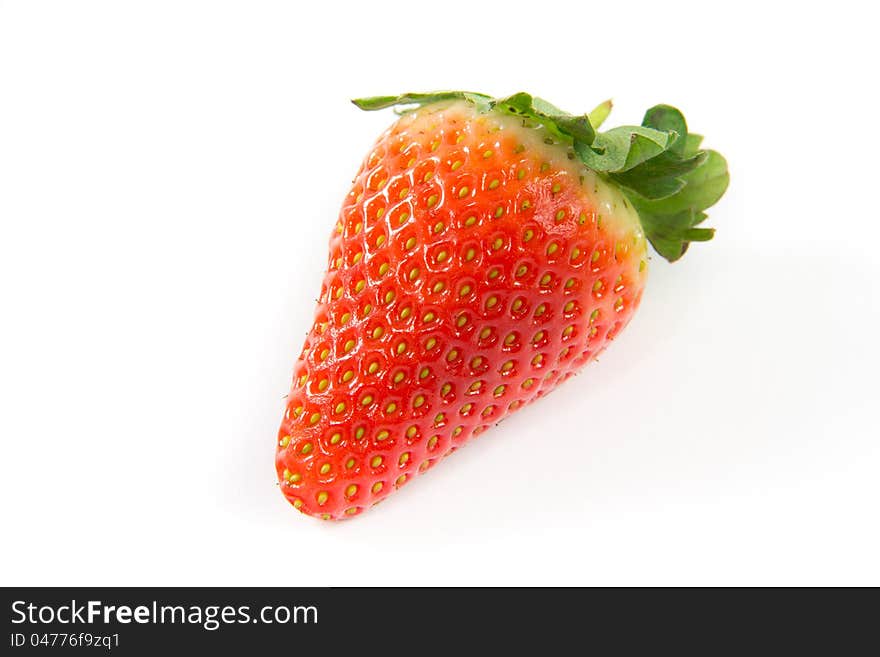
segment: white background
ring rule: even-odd
[[[878,397],[878,114],[876,25],[856,3],[759,3],[535,3],[431,2],[379,3],[153,2],[0,2],[0,345],[2,584],[352,585],[407,584],[880,584]],[[458,87],[502,95],[526,89],[571,110],[586,110],[610,95],[617,104],[609,123],[638,123],[645,108],[661,101],[682,107],[693,129],[729,158],[732,187],[710,216],[718,235],[672,266],[655,257],[643,305],[630,327],[600,361],[541,403],[524,410],[373,511],[347,524],[318,523],[295,512],[276,490],[273,457],[283,400],[322,277],[327,239],[348,182],[370,144],[393,115],[361,113],[347,102],[353,96]]]

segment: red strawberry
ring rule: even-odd
[[[587,116],[574,117],[527,93],[498,101],[477,93],[446,92],[354,101],[363,110],[398,105],[415,106],[382,135],[365,160],[344,203],[330,241],[329,265],[311,329],[296,367],[278,442],[276,465],[283,494],[300,511],[326,519],[341,519],[371,506],[510,413],[553,389],[600,353],[627,324],[639,304],[647,273],[647,239],[670,261],[682,256],[690,241],[710,239],[712,230],[696,227],[727,186],[726,164],[718,153],[698,150],[700,138],[688,133],[681,113],[665,105],[649,110],[642,125],[595,133],[611,106],[606,102]]]

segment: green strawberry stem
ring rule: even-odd
[[[729,176],[725,159],[717,151],[700,149],[701,136],[689,133],[681,111],[667,105],[657,105],[647,111],[640,126],[620,126],[601,133],[597,131],[612,110],[611,100],[605,101],[586,115],[572,115],[539,98],[523,92],[504,98],[494,98],[484,94],[460,91],[442,91],[363,98],[351,101],[360,109],[372,111],[396,106],[402,112],[437,102],[455,100],[469,102],[482,112],[494,111],[519,117],[528,125],[541,126],[562,143],[568,145],[584,165],[621,189],[637,210],[647,237],[656,251],[671,262],[681,258],[691,242],[711,240],[715,229],[698,226],[707,218],[705,211],[719,200],[728,186]]]

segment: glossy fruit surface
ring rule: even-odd
[[[510,413],[551,390],[600,353],[625,326],[638,305],[646,279],[647,243],[639,218],[627,196],[572,156],[571,148],[541,126],[525,126],[520,118],[495,112],[481,112],[465,101],[432,102],[402,117],[379,139],[365,160],[344,203],[330,241],[329,262],[313,324],[297,364],[278,441],[276,465],[283,493],[298,510],[327,519],[340,519],[365,510]]]

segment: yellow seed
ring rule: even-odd
[[[455,349],[451,349],[447,355],[447,361],[451,361],[455,360],[458,356],[458,351]]]
[[[524,232],[523,237],[523,241],[526,242],[530,241],[534,236],[534,231],[530,229],[528,229]]]
[[[549,245],[547,249],[547,255],[551,255],[555,254],[558,249],[558,244],[554,242]]]
[[[458,194],[459,198],[463,198],[467,196],[470,192],[469,187],[465,186],[460,189]]]
[[[491,329],[487,327],[483,329],[480,333],[480,339],[483,340],[487,339],[491,334]]]
[[[385,410],[386,414],[391,414],[395,412],[397,408],[397,407],[396,403],[392,402],[387,405]]]
[[[436,415],[434,419],[434,424],[435,426],[439,426],[444,422],[446,418],[445,413],[440,412]]]
[[[619,311],[623,308],[624,304],[624,302],[622,298],[618,298],[615,303],[614,306],[615,311]]]
[[[443,262],[447,259],[448,255],[446,251],[442,251],[438,253],[436,258],[438,263],[439,262]]]
[[[384,276],[388,271],[389,269],[389,265],[388,263],[384,263],[379,267],[378,272],[380,276]]]
[[[390,290],[385,294],[384,299],[385,303],[387,304],[391,302],[394,299],[395,295],[394,291]]]
[[[345,411],[346,407],[345,403],[343,402],[339,402],[334,409],[337,414],[340,414]]]
[[[599,259],[600,255],[599,251],[597,250],[593,252],[591,256],[591,262],[595,262]]]
[[[345,495],[350,498],[354,496],[356,493],[358,489],[357,485],[351,484],[346,488]]]
[[[473,259],[474,258],[476,253],[474,249],[470,248],[472,249],[468,249],[465,255],[465,261],[469,261]]]
[[[471,293],[471,286],[466,284],[460,289],[459,296],[463,297]]]
[[[493,394],[495,397],[499,397],[504,394],[504,392],[506,388],[507,387],[503,385],[499,385],[494,389]]]
[[[402,308],[399,315],[401,319],[405,319],[408,318],[411,313],[411,307],[407,306],[403,308]]]
[[[279,441],[279,445],[282,447],[286,447],[289,445],[291,438],[288,434],[287,436],[285,436]]]
[[[476,218],[475,216],[471,216],[466,219],[464,223],[466,227],[472,227],[476,222]]]
[[[324,505],[326,502],[328,498],[328,493],[323,491],[322,491],[317,494],[316,498],[318,505]]]
[[[434,348],[436,346],[437,342],[438,341],[434,338],[432,337],[425,341],[425,348],[426,350],[430,350]]]
[[[479,390],[482,386],[481,382],[477,381],[477,382],[472,383],[469,389],[471,392],[475,392]]]
[[[355,289],[356,293],[360,293],[364,289],[365,285],[365,280],[361,280],[356,284]]]
[[[347,341],[346,342],[344,346],[344,351],[347,353],[353,349],[355,345],[355,340],[351,339]]]
[[[346,508],[345,513],[348,515],[353,515],[357,514],[358,510],[358,508],[356,507],[352,507],[347,509]]]
[[[444,222],[440,221],[435,224],[434,228],[434,232],[437,233],[441,232],[445,227]]]
[[[535,366],[540,365],[543,361],[543,357],[540,353],[532,359],[531,363]]]
[[[600,314],[600,310],[598,309],[594,309],[591,314],[590,317],[590,323],[592,323],[598,318]]]
[[[493,151],[491,150],[486,150],[483,154],[483,158],[485,159],[489,158],[493,155]]]
[[[491,191],[495,189],[500,185],[500,181],[498,179],[494,179],[489,183],[488,187]]]
[[[566,289],[570,289],[575,286],[576,281],[572,278],[571,278],[566,281],[565,286]]]
[[[338,444],[341,440],[341,434],[337,432],[332,435],[330,439],[330,443],[336,445],[334,444]]]
[[[294,500],[293,504],[294,508],[299,509],[301,509],[303,505],[304,504],[302,500],[298,498]]]
[[[353,264],[358,264],[362,258],[363,255],[362,252],[359,252],[354,255],[353,260]]]
[[[463,426],[459,426],[454,429],[453,434],[452,432],[453,437],[457,436],[461,434],[463,430]]]
[[[563,332],[563,337],[568,337],[572,334],[574,330],[574,326],[570,324]]]
[[[458,169],[464,163],[460,160],[456,160],[451,166],[451,170],[454,171]]]
[[[290,471],[289,470],[285,468],[283,471],[282,475],[285,480],[289,480],[291,475]]]
[[[373,396],[369,394],[362,398],[361,402],[362,406],[366,406],[370,405],[373,401]]]
[[[603,284],[601,280],[597,280],[594,284],[592,288],[594,292],[597,292],[601,290],[603,286]]]
[[[408,428],[406,432],[406,437],[411,439],[412,438],[416,435],[418,431],[417,427],[413,425]]]
[[[577,259],[581,253],[579,248],[576,247],[572,249],[571,256],[571,260],[573,261]]]
[[[512,369],[514,365],[513,361],[508,360],[504,363],[501,368],[501,371],[504,372],[508,371]]]
[[[362,312],[362,317],[365,317],[371,313],[372,309],[373,308],[371,304],[366,304],[363,309]]]
[[[419,378],[422,379],[426,378],[429,376],[430,372],[429,368],[426,367],[421,370],[419,374]]]
[[[463,405],[460,410],[461,414],[465,415],[469,413],[472,409],[474,404],[468,403],[464,405]]]
[[[399,383],[405,378],[405,374],[402,372],[398,372],[394,375],[393,379],[394,383]]]
[[[539,305],[535,312],[535,316],[539,316],[543,315],[546,309],[546,305],[542,304],[540,305]]]
[[[384,329],[380,326],[376,326],[372,332],[372,336],[374,339],[378,339],[383,335],[384,331]]]
[[[563,311],[567,313],[572,311],[575,305],[574,301],[570,301],[565,304]]]
[[[447,383],[445,383],[441,388],[441,396],[445,396],[444,397],[448,395],[452,388],[451,384]]]
[[[434,206],[437,203],[438,197],[437,195],[431,195],[427,200],[427,207],[430,208]]]
[[[318,423],[321,417],[319,413],[315,412],[310,417],[309,424],[313,425]]]
[[[321,466],[320,471],[321,474],[327,474],[331,469],[331,465],[327,463],[326,463]]]
[[[516,278],[517,277],[521,277],[527,273],[528,269],[529,268],[525,265],[520,265],[517,269],[515,273]]]
[[[497,303],[497,297],[493,296],[492,296],[488,299],[486,304],[487,308],[493,308]]]
[[[323,349],[319,357],[321,361],[325,361],[329,354],[329,349]]]
[[[424,403],[425,399],[424,396],[420,395],[414,399],[413,404],[414,407],[417,408],[421,407]]]
[[[429,439],[427,446],[428,450],[433,450],[435,447],[438,441],[438,436],[434,436]]]
[[[558,223],[559,222],[563,220],[565,216],[565,212],[564,210],[560,210],[556,212],[555,219]]]
[[[406,212],[402,212],[399,217],[398,222],[399,225],[403,225],[408,219],[410,215]]]
[[[516,339],[516,335],[513,333],[511,333],[506,336],[504,341],[506,345],[510,345],[514,343]]]
[[[420,272],[419,268],[414,268],[410,271],[409,275],[409,279],[412,281],[418,279]]]
[[[398,195],[399,200],[401,200],[406,197],[406,196],[409,192],[409,188],[402,188]]]
[[[561,185],[559,183],[555,183],[552,187],[551,190],[553,194],[557,193],[562,190],[561,189]],[[542,165],[542,172],[544,169],[544,165]]]
[[[298,473],[295,473],[291,474],[290,479],[291,483],[298,483],[302,480],[302,475]]]
[[[540,280],[540,285],[544,286],[548,285],[551,279],[551,275],[548,273],[543,276]]]
[[[374,494],[378,493],[382,490],[383,486],[383,482],[376,482],[372,487],[371,489]]]
[[[343,382],[347,382],[351,380],[353,378],[354,374],[353,370],[347,370],[343,375],[342,380]]]
[[[301,450],[301,454],[305,455],[310,453],[313,449],[313,447],[312,443],[308,442],[302,446]]]
[[[405,244],[405,248],[409,250],[413,248],[416,244],[416,240],[414,237],[410,237]]]
[[[355,433],[355,438],[358,440],[362,439],[365,433],[365,429],[362,427],[358,427]]]
[[[379,467],[382,463],[384,459],[380,456],[374,456],[371,460],[370,465],[371,463],[371,467],[375,468]]]
[[[499,237],[493,241],[492,248],[493,250],[497,250],[501,248],[503,244],[503,240]]]
[[[462,314],[457,318],[456,323],[457,327],[461,328],[462,327],[468,322],[468,319],[466,315]]]
[[[476,356],[478,357],[473,358],[471,362],[471,367],[474,368],[478,368],[482,363],[482,357]]]
[[[538,331],[540,332],[536,333],[533,339],[533,343],[537,343],[541,341],[545,335],[544,331]]]
[[[350,312],[346,312],[341,316],[340,321],[342,325],[346,324],[350,321],[351,317],[351,313]]]
[[[407,347],[407,345],[405,341],[401,341],[397,346],[397,353],[400,354],[404,353]]]
[[[520,180],[522,180],[526,174],[526,171],[522,169],[521,169],[517,171],[517,178]]]
[[[352,469],[355,465],[355,461],[352,457],[346,461],[345,465],[346,469]],[[356,491],[356,486],[355,489]]]
[[[524,302],[520,299],[518,299],[514,301],[513,307],[512,307],[514,311],[518,311],[522,306]]]

